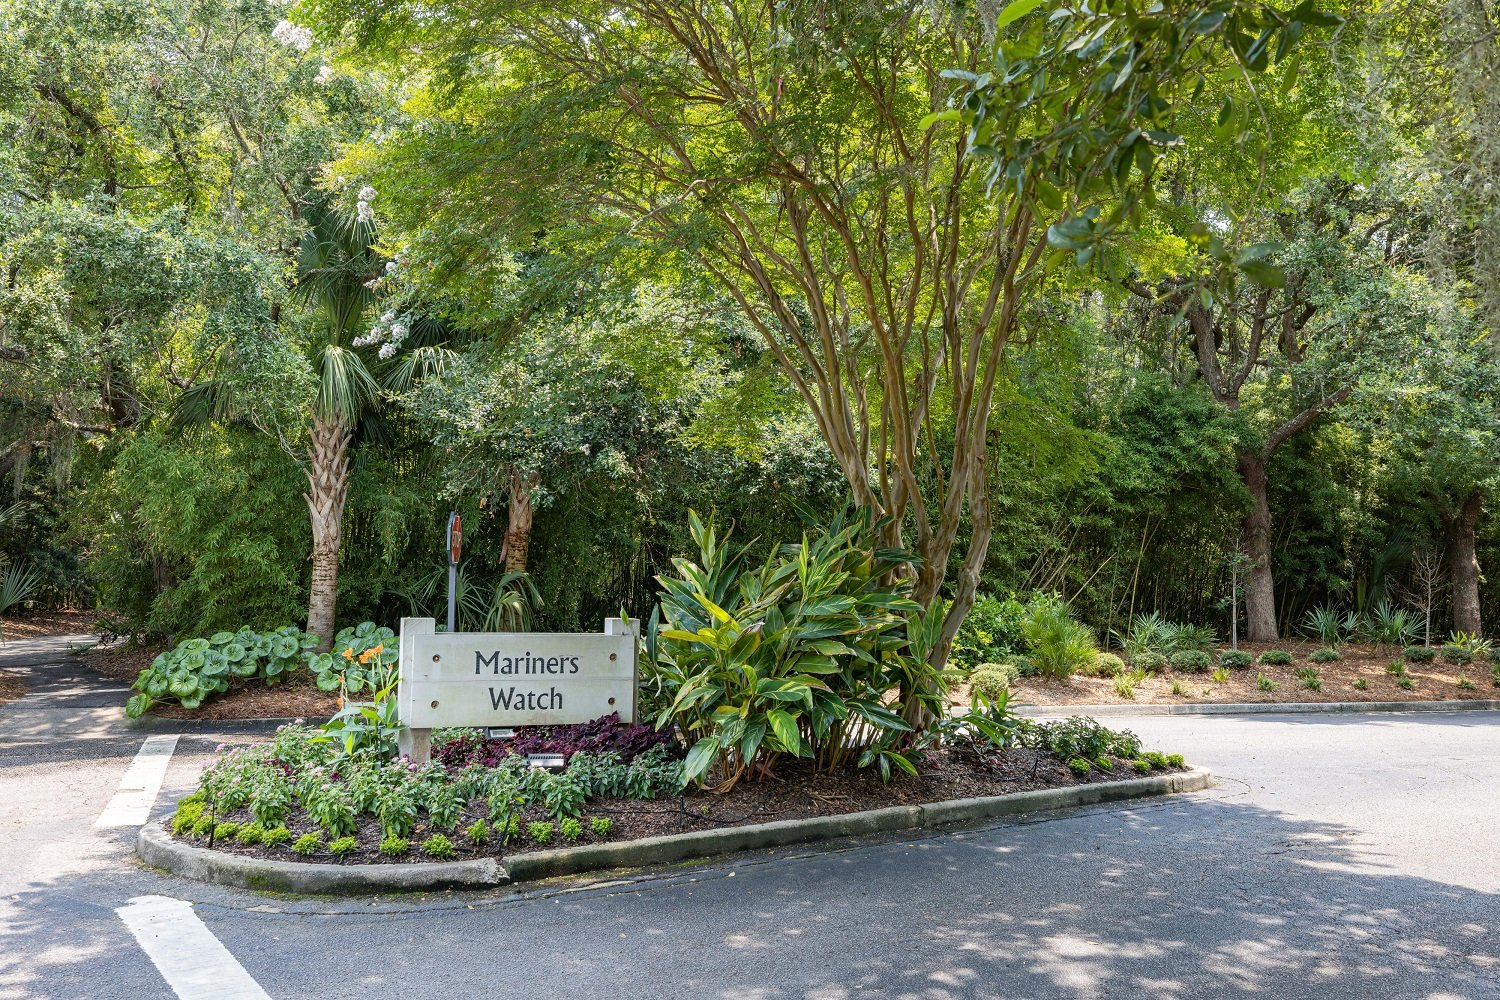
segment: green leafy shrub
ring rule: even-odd
[[[1098,654],[1097,642],[1091,629],[1076,620],[1066,602],[1054,597],[1039,596],[1028,605],[1020,627],[1030,652],[1031,660],[1039,675],[1054,679],[1064,679],[1095,660]]]
[[[554,826],[551,822],[532,822],[527,825],[527,834],[533,842],[544,845],[550,842],[553,836]]]
[[[1125,673],[1126,667],[1124,660],[1118,655],[1102,651],[1095,659],[1093,663],[1083,669],[1084,674],[1091,676],[1117,677]]]
[[[1211,674],[1211,678],[1216,684],[1226,684],[1230,676],[1229,672],[1226,668],[1220,667],[1214,670]]]
[[[1115,765],[1113,760],[1109,756],[1102,755],[1093,761],[1094,766],[1103,771],[1108,772],[1113,771]]]
[[[1294,659],[1288,651],[1277,649],[1272,649],[1264,652],[1259,656],[1258,661],[1261,665],[1290,665]]]
[[[969,676],[970,691],[980,694],[988,703],[1000,702],[1007,697],[1009,690],[1018,678],[1019,672],[1014,665],[995,663],[982,663]]]
[[[1165,755],[1159,752],[1151,751],[1140,754],[1141,758],[1146,760],[1154,769],[1164,769],[1168,767],[1169,763]]]
[[[326,691],[341,690],[348,694],[379,690],[389,682],[389,676],[399,658],[399,641],[392,629],[367,622],[338,631],[329,652],[309,656],[308,665],[319,689]]]
[[[264,846],[275,846],[286,843],[292,839],[292,832],[287,826],[279,826],[265,830],[261,841]]]
[[[1078,757],[1068,759],[1067,764],[1068,769],[1076,776],[1083,777],[1088,775],[1091,771],[1091,766],[1088,760]]]
[[[1138,758],[1132,761],[1132,768],[1139,774],[1149,774],[1152,769],[1150,762],[1142,758]]]
[[[1469,649],[1462,645],[1454,643],[1447,643],[1442,646],[1439,651],[1444,661],[1450,664],[1460,666],[1469,665],[1472,661],[1473,655]]]
[[[1304,630],[1328,647],[1336,647],[1346,640],[1360,624],[1359,616],[1354,614],[1345,614],[1329,604],[1312,610],[1308,614],[1304,624]]]
[[[233,838],[239,830],[240,824],[232,821],[220,821],[213,827],[213,839],[216,841],[224,841]]]
[[[1461,690],[1472,690],[1476,689],[1476,686],[1471,679],[1466,676],[1460,676],[1457,682],[1457,687]]]
[[[1015,744],[1025,747],[1045,749],[1062,759],[1080,758],[1092,760],[1105,755],[1131,759],[1140,754],[1140,738],[1129,730],[1111,730],[1090,717],[1074,716],[1069,719],[1040,723],[1025,719],[1018,720],[1013,733]]]
[[[317,645],[317,638],[291,625],[272,632],[259,633],[245,627],[234,633],[223,631],[210,637],[184,640],[171,650],[159,654],[137,678],[132,687],[141,693],[127,701],[126,714],[134,719],[158,702],[169,697],[188,709],[196,709],[210,696],[227,691],[231,678],[260,679],[269,684],[278,682],[297,668],[307,653]]]
[[[329,852],[338,857],[344,857],[358,850],[358,842],[354,836],[345,836],[332,841],[328,846]]]
[[[192,831],[195,825],[203,818],[204,806],[202,801],[189,802],[184,800],[178,806],[173,815],[171,822],[171,829],[174,834],[180,835]]]
[[[1397,686],[1405,690],[1413,690],[1415,687],[1415,680],[1409,675],[1404,674],[1396,680]]]
[[[1153,673],[1159,672],[1168,666],[1168,660],[1166,656],[1153,651],[1145,651],[1131,657],[1130,665],[1138,671],[1144,671]]]
[[[583,826],[579,819],[575,818],[569,818],[561,821],[559,825],[559,832],[564,839],[570,841],[576,841],[582,836],[583,830]]]
[[[1234,669],[1248,668],[1254,663],[1254,659],[1250,653],[1242,650],[1225,650],[1220,657],[1220,664],[1224,667]]]
[[[265,829],[260,823],[248,823],[241,826],[237,832],[236,838],[239,843],[249,846],[262,843],[265,833]]]
[[[1200,650],[1193,649],[1174,652],[1169,658],[1169,663],[1173,670],[1192,673],[1207,672],[1210,668],[1212,660],[1209,653]]]
[[[1375,645],[1377,654],[1404,646],[1410,642],[1416,631],[1416,624],[1409,611],[1394,607],[1386,598],[1377,602],[1363,621],[1363,631],[1367,638]]]
[[[212,816],[203,813],[194,823],[191,828],[191,832],[196,836],[204,837],[209,835],[213,831],[215,826],[215,822]]]
[[[607,837],[612,833],[614,826],[614,821],[611,817],[595,816],[590,821],[590,826],[592,831],[596,836],[603,837]]]
[[[1433,648],[1425,646],[1407,646],[1403,651],[1403,656],[1408,663],[1426,664],[1433,662],[1436,657],[1437,653]]]
[[[1257,673],[1257,685],[1260,690],[1268,692],[1278,690],[1279,684],[1263,673]]]
[[[1322,679],[1317,669],[1310,667],[1302,667],[1294,671],[1294,675],[1301,681],[1304,688],[1315,691],[1321,691],[1323,684]]]
[[[1183,768],[1186,766],[1185,757],[1181,754],[1172,753],[1166,755],[1167,766],[1174,768]]]
[[[380,842],[378,850],[381,855],[389,857],[396,857],[404,855],[409,852],[410,846],[409,842],[405,837],[386,835]]]
[[[950,657],[951,664],[958,669],[970,669],[987,662],[1001,662],[1001,657],[1019,649],[1023,641],[1020,626],[1025,613],[1024,607],[1013,595],[1003,599],[986,594],[979,596],[961,624],[955,639]]]
[[[1114,678],[1113,685],[1114,689],[1121,697],[1129,699],[1134,699],[1135,693],[1135,683],[1133,678],[1127,675],[1124,675]]]
[[[646,632],[642,699],[656,710],[656,729],[676,727],[691,747],[683,764],[683,779],[729,787],[749,770],[769,771],[779,757],[810,757],[820,770],[877,764],[886,778],[892,766],[915,772],[902,747],[912,726],[907,717],[944,715],[946,701],[941,674],[931,666],[928,653],[936,644],[942,608],[928,611],[911,599],[909,581],[890,582],[905,556],[878,547],[873,515],[863,511],[836,519],[800,544],[786,546],[752,569],[744,549],[730,544],[692,513],[689,521],[698,559],[674,559],[676,575],[661,575],[660,621],[654,616]]]
[[[1399,677],[1406,676],[1408,672],[1406,664],[1402,661],[1398,660],[1393,660],[1385,666],[1384,670],[1387,674]]]
[[[1362,676],[1358,676],[1353,682],[1353,687],[1358,690],[1362,691],[1367,689],[1368,685],[1366,678]]]
[[[471,843],[477,846],[482,846],[487,843],[490,838],[490,829],[485,820],[480,819],[466,829],[465,835]]]
[[[1182,697],[1188,697],[1188,692],[1182,685],[1180,681],[1174,680],[1172,684],[1171,693],[1173,696]]]
[[[438,833],[427,838],[422,845],[422,852],[430,857],[441,859],[448,859],[455,856],[455,847],[446,835]]]
[[[299,837],[292,846],[293,853],[303,856],[311,856],[322,850],[323,846],[322,838],[316,833],[309,832]]]
[[[1331,647],[1325,647],[1314,651],[1308,658],[1315,663],[1322,663],[1335,662],[1341,660],[1341,655],[1338,650]]]

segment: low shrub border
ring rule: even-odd
[[[1021,814],[1201,790],[1212,786],[1212,772],[1196,768],[1112,782],[1099,782],[857,812],[531,852],[499,862],[490,857],[467,861],[400,864],[340,865],[271,860],[224,853],[174,840],[158,823],[142,826],[137,841],[137,855],[148,865],[182,877],[251,890],[297,893],[350,895],[459,888],[478,889],[591,871],[656,864],[868,834],[940,827]]]

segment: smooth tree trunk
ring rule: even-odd
[[[311,430],[306,471],[310,490],[304,495],[309,511],[312,536],[312,576],[307,624],[307,631],[319,637],[318,651],[328,651],[333,641],[337,601],[338,566],[343,514],[346,502],[349,473],[347,450],[352,434],[342,419],[321,417],[314,420]]]
[[[1452,598],[1454,631],[1477,635],[1481,634],[1481,619],[1479,585],[1480,573],[1476,550],[1475,531],[1483,497],[1477,490],[1467,496],[1458,512],[1447,520],[1449,570]]]
[[[1274,642],[1278,639],[1273,572],[1271,564],[1271,516],[1268,499],[1266,459],[1258,453],[1242,453],[1238,461],[1238,469],[1243,482],[1252,499],[1251,509],[1245,519],[1243,531],[1249,570],[1245,597],[1248,642]]]
[[[533,521],[533,493],[540,480],[536,473],[526,474],[512,469],[509,495],[507,527],[502,550],[502,558],[506,572],[525,573],[527,568]]]

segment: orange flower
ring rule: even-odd
[[[359,655],[358,659],[361,664],[367,664],[373,654],[373,650],[366,650]]]
[[[343,651],[343,655],[346,660],[352,662],[353,656],[352,647]]]
[[[344,706],[344,699],[341,695],[337,699],[337,707],[340,711]]]
[[[372,655],[380,655],[383,651],[383,643],[379,643],[372,651]]]

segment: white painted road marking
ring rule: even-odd
[[[147,739],[122,778],[118,790],[95,823],[96,827],[142,826],[147,822],[179,738],[176,734],[168,736],[152,736]]]
[[[194,913],[192,903],[159,895],[134,897],[116,912],[180,1000],[270,1000],[268,995]]]

